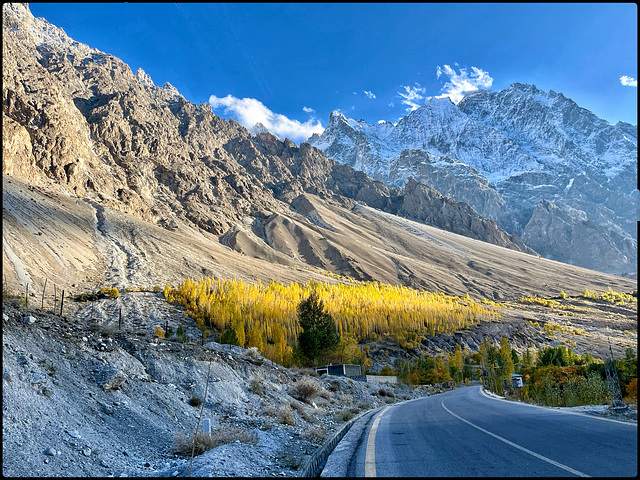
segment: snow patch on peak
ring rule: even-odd
[[[255,136],[256,135],[266,133],[271,134],[279,138],[265,127],[261,122],[257,122],[250,131],[251,134]]]
[[[146,86],[150,87],[155,86],[151,78],[142,68],[138,68],[138,69],[135,74],[136,79],[137,79],[145,86]]]

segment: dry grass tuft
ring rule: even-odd
[[[325,429],[321,427],[312,427],[305,430],[302,435],[302,439],[310,442],[316,444],[322,444],[327,436],[327,433]]]
[[[248,387],[249,391],[259,396],[262,396],[264,392],[262,383],[261,379],[257,377],[253,377],[249,382]]]
[[[309,376],[305,375],[299,380],[297,382],[290,386],[289,390],[291,395],[295,398],[306,403],[308,403],[310,399],[316,396],[320,392],[322,388],[318,381],[314,379]]]
[[[202,432],[198,432],[189,439],[184,433],[178,433],[174,439],[175,446],[173,451],[180,455],[191,455],[193,450],[195,456],[199,455],[218,446],[239,441],[246,444],[255,445],[258,441],[257,435],[245,429],[232,426],[222,426],[215,429],[210,435]]]
[[[295,425],[295,419],[292,410],[289,405],[282,405],[278,411],[277,420],[282,424],[293,426]]]

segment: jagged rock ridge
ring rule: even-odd
[[[195,105],[185,100],[171,84],[158,87],[141,68],[135,73],[119,59],[70,39],[63,30],[42,19],[35,19],[24,4],[3,5],[3,173],[45,188],[53,188],[96,205],[129,214],[169,229],[196,227],[215,235],[231,247],[241,249],[236,237],[245,235],[243,225],[251,225],[253,246],[245,253],[287,264],[300,260],[296,250],[306,252],[302,259],[315,267],[338,269],[362,279],[369,279],[347,254],[336,247],[326,248],[319,246],[311,253],[305,228],[293,227],[296,246],[289,250],[266,234],[277,224],[297,209],[290,203],[305,193],[331,199],[342,208],[353,208],[356,201],[378,208],[519,251],[531,252],[519,239],[500,230],[495,223],[480,216],[466,204],[443,198],[434,190],[426,188],[401,189],[389,187],[326,157],[321,151],[305,143],[299,147],[287,139],[281,140],[267,132],[253,134],[233,120],[227,121],[215,116],[208,104]],[[426,211],[424,205],[433,205],[434,211]],[[324,258],[329,251],[334,261]]]

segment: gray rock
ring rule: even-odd
[[[56,450],[54,448],[50,447],[45,452],[45,454],[51,456],[55,456],[56,454]]]
[[[94,375],[95,382],[104,390],[107,391],[120,389],[127,379],[126,375],[113,365],[109,365],[99,369]]]
[[[31,315],[27,315],[22,318],[23,323],[28,324],[32,324],[36,322],[36,318],[35,317]]]
[[[55,393],[54,390],[47,388],[43,388],[41,394],[47,398],[51,398],[54,394]]]

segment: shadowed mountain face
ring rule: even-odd
[[[457,106],[448,99],[431,99],[394,125],[387,122],[370,125],[333,112],[324,133],[310,137],[308,142],[324,151],[329,157],[363,171],[378,180],[402,188],[411,177],[459,201],[463,201],[510,233],[526,237],[526,244],[550,258],[613,273],[637,271],[637,224],[639,209],[637,183],[637,127],[621,122],[611,125],[557,92],[542,92],[534,86],[515,83],[503,91],[495,92],[481,90],[467,94]],[[539,213],[541,202],[551,202],[560,210],[576,210],[564,232],[589,230],[589,236],[577,243],[572,236],[556,234],[551,246],[547,241],[550,233],[540,229]],[[582,224],[589,220],[597,228]]]
[[[3,265],[8,284],[41,286],[45,278],[78,289],[107,283],[128,286],[174,283],[188,276],[211,275],[285,280],[327,279],[311,269],[326,270],[364,280],[376,280],[459,293],[474,292],[492,299],[521,294],[522,284],[545,288],[549,272],[580,290],[586,286],[613,285],[624,280],[609,276],[592,278],[591,272],[536,258],[519,237],[509,234],[465,204],[443,196],[434,189],[410,180],[402,189],[387,185],[326,157],[320,149],[259,132],[255,136],[232,120],[228,122],[214,115],[207,103],[197,106],[186,101],[169,83],[158,88],[141,69],[135,74],[119,59],[74,41],[60,29],[31,15],[26,5],[4,4],[3,11]],[[521,272],[514,276],[501,273],[498,264],[510,268],[521,263]],[[538,263],[542,277],[533,280],[527,266]],[[566,291],[573,286],[557,283]]]

